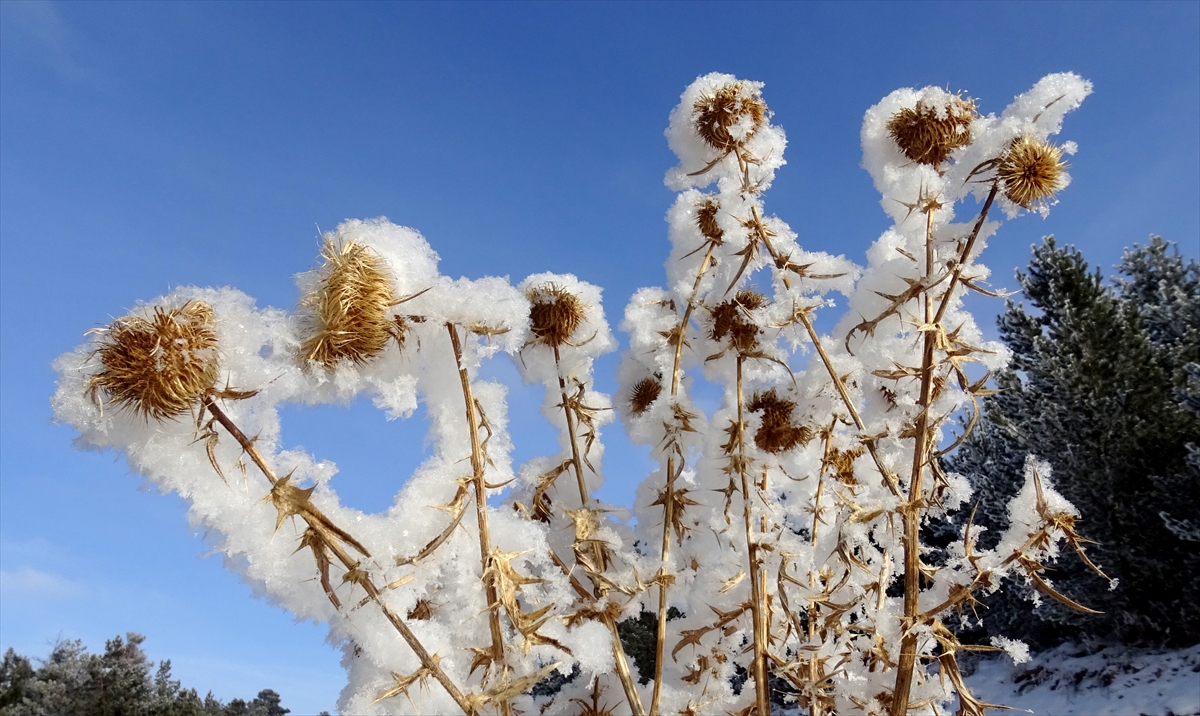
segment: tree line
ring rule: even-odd
[[[107,641],[103,654],[90,654],[81,640],[61,641],[53,647],[49,656],[37,664],[9,647],[0,663],[0,716],[58,716],[77,715],[98,716],[284,716],[291,711],[282,706],[280,694],[270,689],[261,690],[250,702],[236,697],[225,704],[208,692],[202,699],[195,688],[184,688],[179,680],[173,679],[170,660],[159,661],[156,669],[141,647],[146,637],[129,632],[124,638],[118,636]]]

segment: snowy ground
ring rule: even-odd
[[[967,681],[976,698],[990,703],[1011,706],[1042,716],[1200,716],[1200,645],[1177,651],[1157,652],[1109,648],[1094,653],[1069,645],[1034,656],[1029,662],[1014,666],[1007,657],[999,656],[980,661],[974,673]]]

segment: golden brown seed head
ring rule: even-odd
[[[432,616],[432,604],[428,599],[422,598],[417,600],[413,608],[406,615],[409,620],[429,620]]]
[[[763,412],[761,424],[754,437],[755,444],[761,449],[774,454],[778,454],[807,443],[813,438],[813,432],[808,427],[796,425],[791,418],[795,404],[791,401],[781,398],[772,389],[765,392],[755,393],[746,408],[751,412]]]
[[[904,108],[891,117],[887,125],[888,132],[908,160],[937,167],[945,161],[953,150],[969,144],[972,140],[970,125],[976,113],[974,101],[954,96],[945,107],[931,107],[918,102],[915,108]]]
[[[314,361],[332,371],[342,359],[363,365],[383,352],[390,337],[403,346],[405,331],[405,321],[391,315],[391,309],[397,302],[390,276],[382,259],[368,247],[353,240],[346,241],[339,246],[326,239],[321,251],[325,275],[316,289],[301,300],[301,306],[309,309],[307,336],[301,345],[300,352],[305,361]]]
[[[723,231],[717,223],[717,214],[719,210],[719,203],[714,199],[710,198],[697,206],[697,225],[702,234],[713,244],[720,245],[723,241]]]
[[[997,176],[1002,185],[1005,196],[1011,201],[1027,209],[1039,201],[1053,197],[1054,193],[1062,188],[1066,163],[1062,161],[1062,150],[1056,146],[1026,136],[1014,141],[998,165]]]
[[[572,335],[582,322],[584,317],[585,304],[576,296],[552,284],[529,290],[527,297],[531,303],[530,315],[531,321],[531,330],[537,341],[553,347],[557,347],[569,342]]]
[[[732,299],[722,302],[712,310],[713,326],[710,332],[710,337],[715,340],[723,340],[728,336],[732,347],[741,354],[751,353],[758,346],[757,337],[761,330],[747,315],[747,311],[752,311],[767,305],[766,296],[753,291],[741,291]]]
[[[706,94],[696,101],[693,106],[695,132],[707,143],[714,148],[728,153],[747,142],[762,125],[767,115],[768,108],[758,91],[744,93],[744,85],[739,82],[718,88],[711,94]],[[746,130],[737,132],[740,138],[736,138],[730,129],[744,120],[748,120],[750,125]]]
[[[631,392],[630,401],[632,415],[642,415],[659,396],[662,390],[662,385],[658,379],[651,377],[647,377],[635,384]]]
[[[155,308],[151,318],[127,316],[119,319],[102,331],[103,337],[96,352],[103,369],[89,378],[88,385],[94,400],[100,401],[100,390],[107,394],[109,400],[154,420],[170,419],[187,412],[210,390],[218,378],[219,360],[213,308],[204,301],[195,300],[175,309]]]

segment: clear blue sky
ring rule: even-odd
[[[178,284],[235,285],[265,305],[294,306],[292,275],[315,264],[318,231],[349,217],[386,217],[422,231],[442,257],[441,272],[451,276],[509,275],[514,282],[539,271],[568,272],[605,287],[608,318],[615,324],[636,287],[662,284],[667,245],[664,215],[673,197],[661,180],[674,161],[661,134],[680,93],[696,76],[716,70],[766,82],[765,97],[789,135],[788,164],[766,197],[767,208],[791,224],[803,244],[857,260],[888,223],[868,175],[859,168],[862,112],[896,87],[935,84],[978,97],[983,112],[997,111],[1048,72],[1073,71],[1094,82],[1096,92],[1067,121],[1062,138],[1078,141],[1071,185],[1046,221],[1034,216],[1007,223],[985,256],[999,287],[1015,288],[1012,271],[1027,262],[1030,245],[1051,232],[1108,271],[1126,246],[1160,233],[1194,257],[1200,249],[1200,3],[671,4],[28,3],[4,0],[0,5],[0,647],[43,656],[56,638],[82,638],[94,650],[118,632],[144,632],[152,659],[170,658],[184,683],[229,699],[273,687],[297,716],[333,707],[344,676],[322,632],[255,597],[187,525],[182,501],[149,488],[113,455],[73,451],[71,429],[50,424],[51,359],[81,342],[83,332]],[[407,471],[420,461],[421,419],[389,424],[367,405],[287,412],[284,439],[338,463],[345,475],[386,462]],[[627,504],[645,463],[615,425],[607,432],[609,500]],[[553,437],[537,423],[538,396],[527,389],[512,396],[518,459],[552,451]],[[346,503],[371,511],[389,505],[398,485],[347,484],[339,489]],[[600,387],[612,391],[616,355],[600,364]]]

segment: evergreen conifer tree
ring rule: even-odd
[[[28,658],[8,649],[0,662],[0,716],[55,716],[72,715],[103,716],[284,716],[291,711],[281,706],[281,695],[270,689],[261,690],[250,703],[235,698],[226,706],[210,693],[202,700],[195,689],[182,689],[180,681],[172,679],[170,660],[160,662],[154,677],[150,677],[151,663],[140,647],[146,638],[134,632],[108,641],[103,655],[89,654],[80,640],[59,642],[36,670]]]
[[[1200,266],[1183,258],[1159,237],[1127,250],[1112,286],[1089,268],[1081,253],[1048,237],[1034,252],[1028,272],[1016,274],[1030,307],[1009,301],[998,323],[1001,338],[1013,352],[1012,364],[995,380],[1001,392],[985,399],[982,419],[964,445],[947,462],[946,469],[966,475],[975,484],[981,502],[975,521],[995,535],[1008,524],[1002,508],[1020,485],[1025,456],[1031,453],[1053,464],[1056,488],[1081,511],[1080,532],[1094,541],[1087,553],[1115,582],[1106,582],[1075,560],[1062,560],[1050,574],[1057,589],[1102,614],[1083,614],[1046,599],[1030,619],[1019,589],[985,600],[987,629],[1046,647],[1070,638],[1118,639],[1128,643],[1184,645],[1200,641],[1200,531],[1195,527],[1200,509],[1200,416],[1197,412],[1200,381]]]

